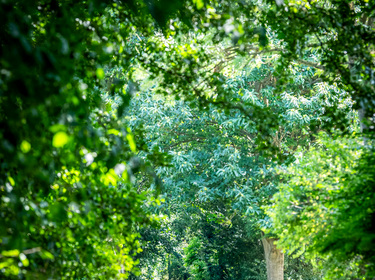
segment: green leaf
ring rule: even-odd
[[[68,135],[64,132],[59,132],[55,134],[53,138],[52,145],[57,148],[63,147],[64,145],[68,143],[69,139]]]
[[[101,80],[104,79],[105,75],[105,73],[103,69],[102,68],[98,68],[96,71],[96,73],[97,77]]]
[[[21,143],[20,147],[22,152],[24,153],[28,153],[30,151],[31,147],[30,143],[25,140],[24,139]]]
[[[44,259],[48,259],[52,260],[54,259],[54,255],[51,253],[45,250],[43,250],[39,252],[40,256]]]
[[[29,261],[26,256],[25,254],[21,253],[19,256],[20,259],[24,267],[25,265],[25,267],[29,266]]]
[[[132,152],[136,152],[136,146],[133,135],[131,133],[127,133],[126,137],[128,141],[130,148]]]
[[[20,251],[16,249],[15,250],[3,251],[2,250],[1,255],[5,256],[6,257],[18,257],[20,253]]]
[[[204,7],[204,1],[202,0],[194,0],[193,3],[194,1],[198,10],[199,10]]]

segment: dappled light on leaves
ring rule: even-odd
[[[11,279],[265,279],[277,274],[278,279],[374,279],[374,112],[375,69],[374,2],[365,0],[321,1],[229,0],[124,1],[94,0],[70,2],[44,0],[32,1],[3,0],[0,5],[0,278]],[[264,254],[261,240],[270,242],[277,254],[282,273],[274,273],[270,257]]]

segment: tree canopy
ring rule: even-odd
[[[148,279],[166,276],[171,279],[266,279],[266,268],[260,238],[273,238],[287,255],[284,276],[293,279],[370,279],[374,277],[374,221],[375,213],[373,145],[375,28],[374,23],[375,3],[367,0],[298,0],[249,0],[241,1],[167,0],[133,1],[108,0],[67,1],[45,0],[31,1],[5,0],[0,3],[0,214],[0,274],[9,279],[42,279],[121,278]]]

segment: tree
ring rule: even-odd
[[[288,183],[282,184],[280,191],[274,198],[274,204],[268,211],[274,222],[274,229],[280,238],[280,245],[297,255],[305,251],[312,258],[317,256],[325,261],[320,264],[325,270],[327,279],[349,279],[360,276],[364,279],[370,279],[374,278],[373,259],[374,196],[373,187],[373,149],[362,149],[361,139],[337,137],[335,140],[322,133],[319,145],[301,154],[297,164],[292,165],[283,171],[283,181]]]
[[[146,92],[141,92],[133,98],[127,117],[132,126],[137,127],[143,124],[147,144],[150,150],[154,147],[158,147],[173,156],[172,163],[174,168],[166,167],[158,169],[158,175],[165,180],[162,191],[165,195],[167,210],[163,212],[174,216],[185,216],[187,211],[192,214],[186,216],[189,221],[195,210],[205,208],[206,213],[218,219],[225,218],[230,225],[231,217],[223,211],[209,206],[216,201],[226,201],[237,215],[246,217],[251,220],[254,228],[259,228],[269,223],[259,207],[268,203],[270,197],[277,191],[276,186],[278,179],[272,170],[276,165],[269,156],[256,149],[256,136],[259,132],[254,123],[235,110],[229,111],[227,115],[211,106],[203,113],[186,105],[183,101],[162,97],[147,88],[149,82],[145,81],[140,87],[146,87]],[[332,107],[336,100],[330,95],[335,88],[322,83],[314,83],[314,70],[296,67],[295,82],[290,88],[290,93],[285,93],[281,99],[273,94],[273,84],[269,82],[272,71],[272,67],[252,65],[253,69],[234,74],[226,78],[227,98],[241,98],[244,104],[268,107],[269,112],[279,115],[279,122],[284,124],[273,136],[273,141],[285,153],[293,153],[293,149],[299,145],[308,145],[311,141],[309,134],[311,124],[319,123],[322,127],[327,121],[323,116],[322,103]],[[312,85],[315,91],[308,91]],[[201,235],[198,240],[204,240]]]
[[[277,92],[283,92],[293,75],[289,69],[290,64],[297,63],[321,70],[320,78],[343,89],[354,101],[353,108],[359,111],[362,125],[367,133],[371,133],[371,118],[373,114],[373,76],[374,62],[372,53],[373,45],[373,25],[370,16],[374,10],[374,5],[364,1],[290,1],[286,2],[282,1],[268,1],[266,5],[261,6],[253,2],[242,2],[237,5],[231,5],[225,2],[213,9],[211,5],[199,4],[200,15],[206,12],[211,15],[209,24],[201,18],[201,22],[195,23],[199,30],[206,30],[205,26],[215,29],[213,37],[218,41],[228,35],[238,46],[226,49],[226,59],[218,63],[213,74],[209,70],[209,64],[205,64],[204,47],[192,43],[181,48],[169,44],[165,47],[174,51],[166,53],[164,60],[150,56],[150,65],[160,69],[161,81],[159,92],[167,94],[172,93],[186,100],[193,100],[198,96],[203,108],[209,103],[222,108],[235,108],[254,120],[258,129],[258,148],[265,148],[269,151],[272,146],[272,134],[278,121],[276,116],[266,109],[255,105],[245,109],[241,101],[234,99],[226,94],[225,79],[220,73],[221,66],[237,54],[250,54],[252,58],[269,53],[280,54],[279,65],[274,73],[278,77]],[[329,131],[332,127],[345,131],[350,126],[345,112],[341,111],[341,103],[336,103],[333,107],[325,106],[325,114],[330,120],[323,128]],[[273,31],[278,43],[273,45],[268,40],[267,30]],[[332,99],[341,102],[341,99],[334,90],[331,94]],[[184,61],[189,61],[189,67],[182,67]],[[173,87],[168,87],[173,75]],[[170,64],[160,61],[174,61]]]

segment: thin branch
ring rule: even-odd
[[[319,64],[312,62],[300,59],[299,59],[296,61],[302,64],[304,64],[311,67],[323,70],[325,70],[327,69],[323,66]]]
[[[261,50],[257,47],[251,46],[245,46],[245,48],[248,52],[249,50],[254,51],[249,53],[250,57],[249,62],[255,57],[258,55],[262,54],[278,52],[284,53],[285,49],[280,48],[266,49]],[[315,68],[323,70],[326,70],[325,67],[317,63],[312,62],[301,59],[297,59],[296,62]],[[230,61],[231,59],[235,58],[236,54],[235,56],[234,54],[239,47],[237,45],[235,49],[234,47],[225,49],[227,53],[226,61]],[[320,40],[319,38],[318,38],[320,42],[319,44],[310,44],[305,47],[319,47],[319,46],[323,48],[323,44]],[[248,62],[245,66],[245,68],[248,64]],[[231,50],[229,51],[226,50]]]
[[[200,140],[203,140],[207,138],[199,137],[195,137],[193,138],[192,138],[180,141],[176,143],[174,143],[166,147],[166,149],[170,149],[181,144],[185,143],[194,142],[192,141],[201,142]]]

